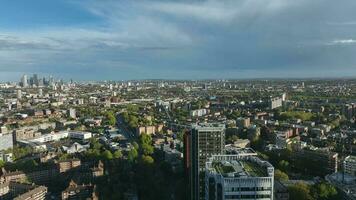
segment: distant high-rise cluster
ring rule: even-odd
[[[38,87],[49,86],[54,84],[54,80],[52,76],[51,76],[47,78],[43,77],[39,77],[38,74],[33,74],[33,76],[29,77],[29,79],[26,74],[22,76],[20,82],[20,86],[25,88],[28,87]]]

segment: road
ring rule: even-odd
[[[117,128],[119,132],[119,133],[123,134],[126,138],[130,140],[134,140],[136,138],[135,133],[132,132],[127,126],[123,119],[120,115],[117,115]]]

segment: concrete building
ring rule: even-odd
[[[236,126],[240,128],[247,128],[251,125],[250,122],[250,118],[247,117],[243,118],[245,117],[240,117],[236,119]]]
[[[225,149],[225,125],[221,124],[201,124],[193,126],[190,133],[186,136],[185,143],[185,164],[188,169],[190,185],[190,195],[192,200],[204,199],[205,193],[205,161],[213,155],[219,154],[223,154]]]
[[[211,157],[206,163],[205,188],[205,200],[220,200],[227,199],[231,200],[236,199],[250,199],[273,200],[274,192],[274,167],[269,162],[261,160],[259,157],[241,154],[235,155],[216,155]]]
[[[23,75],[21,79],[21,86],[25,88],[29,86],[28,85],[27,75]]]
[[[15,182],[6,182],[8,183],[0,184],[0,199],[5,200],[44,200],[46,196],[47,192],[47,188],[43,186],[38,186],[31,184],[27,184]]]
[[[292,160],[297,163],[298,162],[302,161],[308,165],[309,166],[301,165],[296,165],[299,169],[299,170],[303,171],[307,170],[312,171],[316,174],[322,177],[328,174],[334,173],[338,171],[338,153],[333,152],[324,150],[320,150],[300,149],[296,149],[292,155]]]
[[[345,173],[352,176],[356,176],[356,156],[347,156],[344,160],[343,164],[344,172]]]
[[[21,90],[18,90],[16,91],[17,99],[22,99],[22,91]]]
[[[13,147],[13,138],[12,134],[4,134],[0,133],[0,150],[5,150]]]
[[[199,109],[195,110],[191,110],[190,112],[190,116],[193,117],[201,117],[207,114],[208,114],[208,110],[206,109]]]
[[[271,109],[275,109],[281,107],[283,104],[283,98],[281,97],[273,97],[275,98],[271,98],[269,101],[269,108]]]
[[[41,98],[43,95],[43,91],[41,87],[38,91],[38,94]]]
[[[76,119],[76,110],[74,108],[70,108],[68,111],[68,117],[73,118],[71,119]]]
[[[7,172],[3,167],[1,170],[0,180],[0,184],[4,184],[4,183],[13,181],[16,182],[21,182],[26,180],[26,176],[24,172],[20,171]]]
[[[72,180],[69,184],[69,185],[62,193],[62,200],[82,199],[91,200],[98,200],[98,197],[96,193],[96,186],[91,184],[86,184],[80,185],[76,183]]]

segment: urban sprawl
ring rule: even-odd
[[[0,199],[31,200],[54,199],[69,199],[186,200],[225,200],[240,199],[281,200],[356,199],[356,80],[350,79],[260,80],[170,80],[94,81],[80,82],[73,80],[65,81],[52,77],[43,77],[35,75],[23,75],[18,82],[0,82]]]

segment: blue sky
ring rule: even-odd
[[[71,78],[83,80],[114,80],[164,78],[168,79],[225,78],[232,78],[331,77],[356,76],[356,1],[352,0],[337,1],[333,0],[155,0],[35,0],[29,1],[17,0],[0,0],[0,80],[18,79],[21,74],[50,74],[67,79]]]

